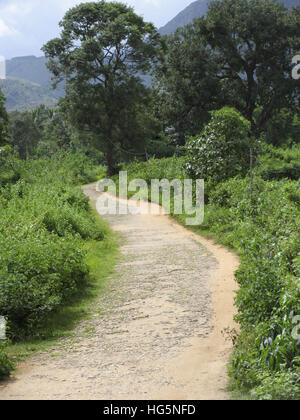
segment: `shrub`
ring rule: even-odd
[[[10,146],[0,147],[0,188],[10,183],[16,182],[20,177],[20,162],[15,155],[14,155]]]
[[[212,117],[210,122],[204,129],[200,135],[190,138],[187,142],[186,148],[187,152],[187,163],[186,167],[189,175],[194,178],[202,178],[206,180],[211,179],[215,184],[237,175],[245,175],[249,168],[249,139],[250,123],[237,111],[231,108],[224,107],[220,110],[212,112]]]
[[[298,144],[293,147],[288,149],[284,149],[276,148],[270,145],[265,146],[264,154],[261,155],[258,160],[258,164],[257,173],[262,176],[266,180],[278,180],[286,178],[294,180],[298,180],[300,177],[300,148]]]
[[[252,397],[258,400],[300,400],[300,370],[299,368],[295,370],[290,369],[286,371],[279,372],[272,375],[261,372],[259,379],[260,384],[251,393]]]
[[[0,314],[8,317],[10,339],[18,340],[28,336],[37,336],[41,334],[43,325],[49,314],[55,311],[86,284],[88,277],[88,269],[85,261],[84,240],[103,240],[103,234],[90,209],[88,200],[80,189],[72,184],[74,172],[73,167],[74,162],[71,156],[59,156],[56,161],[53,157],[47,161],[43,159],[22,163],[20,167],[21,178],[17,183],[7,185],[0,192]],[[79,180],[75,170],[75,181]]]
[[[248,179],[232,179],[218,185],[210,196],[210,204],[206,209],[205,225],[224,242],[240,251],[241,264],[236,276],[240,287],[236,301],[238,308],[237,319],[241,325],[242,332],[238,340],[238,346],[235,350],[232,363],[232,374],[238,386],[252,389],[255,397],[261,399],[283,399],[290,394],[289,398],[299,397],[299,365],[300,349],[292,335],[294,327],[292,314],[300,315],[299,255],[300,251],[299,231],[300,219],[300,209],[298,204],[299,182],[287,181],[265,181],[257,176],[253,185],[253,198],[250,203]]]
[[[11,338],[20,339],[27,335],[34,336],[48,315],[71,296],[84,284],[88,272],[84,260],[84,254],[71,238],[61,238],[41,231],[36,234],[15,235],[11,238],[0,236],[0,313],[8,318],[9,332]]]
[[[9,357],[6,351],[5,344],[4,342],[0,340],[0,380],[1,380],[9,376],[14,367],[14,365],[12,361]]]
[[[168,158],[158,159],[152,158],[147,162],[142,162],[136,161],[128,165],[124,165],[122,169],[128,171],[128,180],[139,179],[143,179],[151,186],[151,179],[170,179],[168,180],[177,179],[181,179],[185,177],[185,172],[184,163],[185,161],[183,157],[174,157]]]

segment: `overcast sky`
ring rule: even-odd
[[[59,31],[58,24],[66,11],[71,7],[87,0],[0,0],[0,56],[6,57],[7,59],[18,56],[31,55],[42,56],[40,49],[45,42],[58,35]],[[148,21],[153,22],[158,29],[170,20],[194,0],[125,0],[124,2],[134,7],[136,12],[141,15]]]

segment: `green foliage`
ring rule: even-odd
[[[0,313],[8,318],[9,337],[15,340],[31,336],[39,336],[47,317],[86,285],[88,278],[88,268],[85,261],[84,240],[103,240],[103,234],[90,210],[87,199],[80,189],[71,184],[90,179],[81,169],[87,159],[76,155],[64,155],[54,158],[23,162],[20,166],[21,178],[17,183],[7,185],[0,191]]]
[[[284,149],[277,148],[270,146],[265,146],[265,150],[263,154],[258,158],[257,167],[257,173],[267,180],[278,180],[282,179],[287,178],[294,180],[298,180],[300,177],[300,149],[299,145],[294,145],[293,147]]]
[[[63,102],[72,122],[81,130],[93,133],[98,147],[105,153],[109,175],[114,174],[117,170],[117,156],[124,151],[133,154],[143,151],[145,142],[152,129],[151,122],[145,106],[149,101],[148,92],[138,77],[138,72],[148,72],[159,56],[160,38],[153,25],[146,22],[134,13],[133,9],[121,3],[100,1],[96,3],[84,3],[69,10],[60,24],[62,28],[61,36],[48,42],[43,48],[48,59],[48,67],[58,81],[66,78],[66,98]]]
[[[214,61],[214,54],[212,50],[206,48],[206,45],[197,29],[189,25],[177,31],[167,39],[167,52],[164,63],[156,69],[156,83],[155,87],[158,99],[159,114],[165,120],[167,125],[173,127],[178,135],[177,142],[180,145],[184,145],[186,135],[195,135],[203,129],[203,125],[209,120],[209,111],[220,108],[225,103],[222,99],[221,86],[221,82],[214,76],[218,69],[218,65]]]
[[[23,113],[17,112],[11,115],[10,119],[11,143],[22,159],[26,159],[33,155],[36,149],[38,142],[40,138],[40,131],[34,121],[31,110]]]
[[[14,365],[12,361],[9,357],[7,353],[5,344],[4,342],[0,340],[0,380],[1,380],[9,376],[9,375],[13,369]]]
[[[283,108],[267,123],[265,131],[265,139],[267,143],[273,145],[277,147],[288,146],[300,143],[300,122],[299,111],[294,112],[288,109]]]
[[[185,134],[195,134],[207,120],[207,112],[223,105],[231,106],[239,110],[245,118],[251,122],[251,134],[258,138],[266,128],[268,123],[278,111],[284,108],[294,112],[299,100],[299,83],[291,77],[293,56],[300,48],[300,20],[299,7],[287,10],[281,2],[265,0],[223,0],[210,2],[206,16],[199,19],[195,19],[192,24],[179,30],[167,40],[168,48],[165,61],[158,73],[158,87],[162,100],[162,113],[167,119],[167,123],[175,127],[181,137]]]
[[[249,153],[250,147],[248,138],[250,127],[250,123],[243,118],[236,110],[225,107],[218,111],[212,112],[212,117],[210,122],[199,136],[196,136],[189,139],[186,146],[187,152],[187,173],[194,178],[202,178],[206,180],[211,179],[213,183],[217,183],[240,174],[242,175],[247,173],[249,166]]]
[[[47,156],[55,154],[62,150],[70,149],[71,147],[75,148],[75,134],[63,115],[59,108],[47,108],[43,105],[38,108],[23,112],[16,111],[11,113],[9,118],[10,126],[10,137],[9,142],[19,154],[22,160],[33,156]]]
[[[284,397],[290,393],[291,398],[296,395],[295,391],[299,385],[299,370],[298,365],[300,350],[292,336],[294,326],[291,314],[300,314],[300,296],[298,262],[300,250],[299,232],[300,218],[300,207],[295,197],[299,197],[299,183],[290,181],[268,182],[255,177],[252,202],[250,204],[248,180],[232,179],[218,185],[210,197],[210,204],[207,209],[203,228],[207,228],[224,243],[239,250],[241,257],[241,265],[237,273],[237,278],[240,288],[237,297],[238,314],[237,318],[242,328],[242,333],[238,340],[238,346],[235,350],[232,363],[232,375],[240,388],[256,389],[253,394],[258,398],[264,399]]]
[[[12,151],[11,146],[5,146],[0,148],[0,188],[4,186],[9,183],[16,182],[20,178],[21,164],[19,160],[16,155]]]
[[[279,372],[274,375],[263,374],[259,377],[259,381],[262,385],[257,386],[252,392],[251,394],[255,399],[260,400],[300,400],[300,371],[299,367],[296,369],[291,369],[287,371]]]
[[[79,151],[75,152],[68,150],[57,153],[48,158],[44,157],[39,159],[33,159],[20,164],[21,169],[20,170],[22,178],[24,181],[31,183],[39,182],[39,179],[43,178],[44,182],[50,185],[55,181],[59,181],[63,182],[65,187],[77,185],[87,184],[97,180],[99,176],[103,171],[103,167],[97,167],[95,163],[95,159],[89,157]]]
[[[167,158],[173,156],[176,150],[176,146],[175,146],[164,136],[161,137],[163,138],[151,140],[147,143],[147,154],[154,157],[159,159],[162,158]]]
[[[138,179],[143,179],[150,185],[152,179],[180,179],[184,178],[185,174],[184,162],[185,162],[183,157],[179,158],[175,157],[158,159],[152,158],[147,162],[143,162],[135,161],[127,165],[123,165],[123,169],[127,171],[129,180]]]

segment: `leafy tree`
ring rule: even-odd
[[[294,106],[299,102],[300,86],[291,76],[292,68],[292,58],[296,51],[300,49],[300,8],[290,11],[285,8],[283,4],[267,0],[224,0],[220,2],[212,2],[207,17],[198,22],[202,34],[208,46],[215,51],[220,65],[220,73],[215,76],[224,81],[224,87],[228,86],[231,100],[251,123],[251,134],[258,137],[276,111],[285,106],[289,108]],[[260,106],[260,112],[254,118],[256,107]]]
[[[194,131],[193,123],[194,119],[203,120],[199,111],[216,108],[215,102],[225,103],[238,109],[251,124],[251,136],[259,137],[268,122],[282,107],[293,109],[299,103],[300,83],[292,78],[292,57],[300,48],[300,6],[288,11],[283,4],[267,0],[224,0],[211,2],[207,16],[194,21],[192,25],[177,32],[169,41],[170,51],[167,58],[167,70],[173,80],[172,85],[166,83],[166,101],[173,114],[180,114],[189,131]]]
[[[4,145],[7,141],[8,137],[8,116],[5,107],[5,98],[0,88],[0,146]]]
[[[38,127],[34,120],[32,111],[28,111],[22,112],[16,111],[10,114],[10,130],[11,134],[10,143],[16,150],[19,154],[22,159],[26,159],[34,154],[39,140],[41,136],[41,132]]]
[[[48,42],[43,48],[46,55],[49,59],[48,66],[54,76],[54,81],[66,80],[66,96],[64,104],[69,113],[71,122],[82,130],[91,131],[97,138],[97,144],[105,152],[109,174],[113,174],[116,170],[116,164],[117,154],[124,150],[133,152],[137,149],[143,149],[143,142],[149,126],[143,117],[147,103],[147,91],[137,76],[138,72],[146,73],[158,59],[161,45],[160,37],[152,24],[144,22],[142,18],[136,15],[133,9],[121,3],[108,3],[102,1],[95,3],[85,3],[71,9],[66,14],[60,25],[62,29],[61,36]],[[140,136],[143,131],[144,135]]]
[[[265,137],[266,142],[275,146],[281,146],[288,145],[300,143],[300,112],[294,112],[291,110],[286,108],[282,108],[279,112],[275,114],[273,118],[268,122],[266,126]]]
[[[237,111],[231,108],[225,107],[220,110],[212,112],[212,117],[210,122],[204,129],[200,135],[193,137],[189,139],[186,146],[187,152],[187,172],[194,178],[202,177],[206,180],[210,180],[215,184],[240,174],[244,175],[248,172],[249,166],[249,145],[247,139],[250,128],[250,123]]]
[[[203,126],[210,118],[209,111],[219,108],[226,103],[221,100],[221,82],[214,76],[218,71],[218,64],[214,59],[214,52],[210,50],[202,39],[197,27],[192,25],[188,25],[179,29],[167,39],[167,54],[162,65],[157,68],[155,73],[156,79],[154,94],[156,95],[157,107],[157,113],[163,118],[167,132],[172,131],[177,136],[173,140],[179,145],[184,145],[185,141],[186,135],[194,135],[198,133],[202,130]]]
[[[43,105],[32,111],[32,117],[36,126],[40,132],[40,138],[37,147],[37,152],[40,154],[47,155],[55,153],[60,149],[65,149],[70,146],[72,139],[72,130],[65,115],[59,107],[53,108],[48,108]]]
[[[23,112],[15,111],[10,114],[10,130],[11,134],[10,141],[11,145],[18,151],[21,158],[24,159],[31,156],[38,155],[48,156],[54,154],[61,149],[66,149],[70,147],[73,141],[74,133],[60,107],[54,108],[49,108],[42,105],[32,110]]]

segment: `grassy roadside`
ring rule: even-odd
[[[34,353],[38,352],[59,350],[60,346],[63,346],[63,339],[72,337],[76,324],[84,318],[88,318],[92,313],[93,303],[98,296],[103,293],[108,286],[108,279],[113,274],[115,264],[119,256],[118,245],[118,238],[105,221],[97,214],[96,218],[98,226],[104,232],[104,238],[102,241],[90,240],[84,244],[84,249],[87,254],[85,259],[90,271],[89,283],[73,297],[66,305],[62,307],[54,314],[50,316],[43,331],[43,336],[39,339],[31,339],[8,346],[8,354],[17,362],[23,361]],[[96,215],[96,210],[92,210]]]

